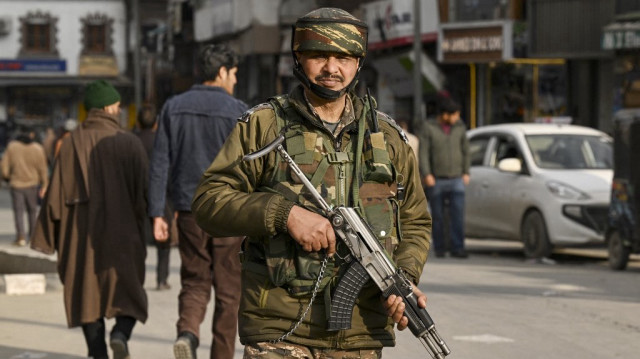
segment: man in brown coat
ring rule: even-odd
[[[89,356],[95,358],[108,358],[105,340],[105,318],[116,318],[116,323],[111,332],[110,343],[114,358],[129,358],[127,343],[136,321],[146,322],[147,316],[147,297],[143,287],[145,272],[146,249],[143,229],[146,224],[146,183],[148,162],[142,143],[134,136],[119,127],[120,95],[107,81],[97,80],[88,85],[85,94],[85,106],[89,111],[87,119],[63,141],[38,221],[31,248],[47,253],[58,252],[58,272],[64,287],[64,301],[69,327],[81,326],[87,343]]]

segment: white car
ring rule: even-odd
[[[567,246],[603,242],[607,223],[613,172],[612,167],[612,138],[600,130],[574,125],[542,124],[533,123],[521,124],[511,124],[482,126],[467,132],[470,143],[470,182],[466,189],[465,206],[465,236],[472,238],[490,238],[523,241],[525,256],[534,258],[547,257],[552,251],[554,246]]]

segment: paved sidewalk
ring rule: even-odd
[[[80,328],[67,329],[62,296],[62,288],[56,273],[48,273],[47,278],[47,289],[44,295],[9,296],[5,292],[4,278],[0,274],[0,345],[0,359],[24,359],[31,358],[47,359],[80,358],[86,357],[86,345]],[[177,248],[172,248],[169,283],[173,286],[169,291],[155,291],[155,276],[156,254],[155,247],[149,245],[147,254],[145,287],[149,302],[149,318],[146,324],[136,324],[129,346],[132,358],[137,359],[156,358],[160,359],[173,358],[172,348],[175,337],[175,324],[177,320],[177,298],[179,291],[179,274],[180,260]],[[49,261],[55,267],[56,257],[44,255],[25,247],[16,247],[12,245],[15,235],[9,190],[3,186],[0,190],[0,260],[11,258],[26,262],[29,258]],[[201,326],[201,344],[197,354],[199,358],[208,358],[211,340],[211,319],[214,304],[210,304],[205,322]],[[234,359],[242,358],[242,347],[238,340]],[[110,319],[107,323],[109,331],[115,321]]]

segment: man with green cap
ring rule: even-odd
[[[146,213],[146,184],[148,161],[144,147],[134,135],[120,128],[120,95],[114,87],[104,80],[97,80],[86,86],[84,103],[88,113],[87,119],[63,140],[42,206],[31,247],[36,250],[51,254],[57,251],[59,276],[64,286],[64,303],[69,327],[81,326],[88,348],[88,356],[95,358],[109,358],[105,338],[105,318],[115,318],[115,324],[110,333],[110,345],[115,359],[130,358],[127,344],[136,321],[146,322],[147,316],[147,298],[144,287],[146,249],[144,230],[148,220]]]
[[[429,248],[431,224],[416,162],[402,130],[384,113],[376,112],[379,123],[372,119],[371,101],[358,97],[354,89],[366,53],[367,25],[342,9],[320,8],[298,19],[293,30],[292,52],[294,59],[294,73],[301,83],[290,94],[278,96],[246,112],[237,124],[218,155],[204,175],[194,196],[192,207],[199,225],[214,236],[246,235],[242,255],[242,294],[239,315],[240,340],[245,346],[245,358],[380,358],[382,347],[395,345],[394,321],[402,331],[407,325],[402,300],[393,295],[384,301],[378,288],[369,280],[357,297],[349,329],[328,330],[327,319],[332,295],[347,266],[345,245],[338,243],[332,227],[299,179],[275,151],[251,161],[242,161],[243,156],[264,147],[283,132],[286,139],[282,144],[329,205],[356,207],[397,263],[417,285]],[[419,306],[426,307],[426,297],[414,286]]]

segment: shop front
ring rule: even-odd
[[[443,66],[448,77],[450,73],[465,74],[457,77],[456,81],[447,81],[453,92],[468,93],[468,127],[472,128],[485,125],[505,123],[540,122],[568,122],[567,89],[567,73],[566,64],[563,59],[538,59],[522,57],[523,51],[518,41],[524,31],[521,23],[510,20],[452,23],[442,24],[439,29],[438,60]],[[459,88],[466,85],[467,90]]]
[[[615,22],[604,27],[602,37],[602,50],[614,50],[613,69],[614,76],[613,91],[613,114],[619,110],[631,108],[640,108],[640,13],[631,13],[633,14],[623,15],[618,17]]]

